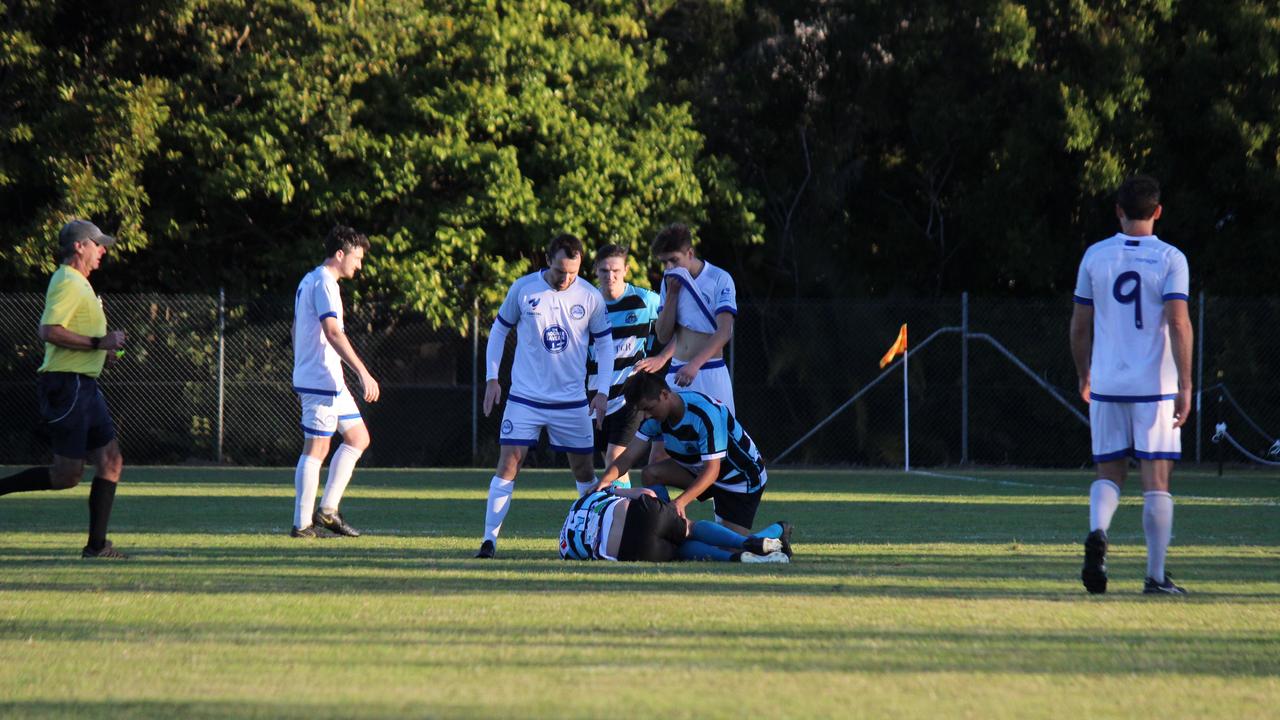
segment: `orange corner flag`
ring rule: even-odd
[[[907,325],[903,324],[895,341],[880,361],[880,368],[882,369],[893,361],[898,355],[903,354],[907,351],[908,343],[908,334]]]

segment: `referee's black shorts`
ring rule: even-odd
[[[68,372],[44,372],[37,375],[37,394],[41,416],[49,429],[54,454],[65,458],[85,460],[90,452],[106,445],[116,437],[116,429],[104,396],[95,378]]]
[[[666,562],[675,559],[678,546],[685,540],[687,528],[686,521],[677,514],[674,506],[648,495],[630,500],[627,512],[618,554],[618,561]]]

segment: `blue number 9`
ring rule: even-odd
[[[1126,271],[1118,276],[1113,286],[1113,296],[1120,304],[1134,304],[1134,324],[1136,328],[1143,329],[1143,324],[1140,299],[1141,291],[1141,275],[1135,271]],[[1121,287],[1132,279],[1133,284],[1129,292],[1124,292]]]

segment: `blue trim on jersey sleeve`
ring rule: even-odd
[[[296,386],[291,389],[297,394],[306,394],[319,395],[329,397],[336,397],[341,394],[341,390],[326,390],[310,388],[296,387]]]
[[[507,322],[499,313],[495,316],[497,321],[503,325],[508,328],[514,328],[516,324]]]
[[[531,400],[514,395],[508,395],[508,401],[539,409],[554,410],[572,409],[586,407],[589,403],[585,398],[580,401],[565,402],[559,403],[546,403]]]
[[[305,434],[322,437],[330,437],[334,435],[334,431],[325,431],[312,429],[300,424],[301,429]]]
[[[1085,298],[1077,295],[1073,295],[1073,301],[1074,303],[1086,306],[1093,306],[1093,300],[1090,298]]]
[[[1131,403],[1154,402],[1173,399],[1177,397],[1176,393],[1156,395],[1104,395],[1091,392],[1090,399],[1102,402],[1118,402]]]
[[[592,332],[590,335],[592,339],[598,339],[612,334],[613,327],[608,327],[605,329],[598,333]]]
[[[538,439],[527,440],[523,439],[503,438],[499,438],[499,446],[525,446],[529,447],[537,445]]]
[[[1162,296],[1163,301],[1178,300],[1189,301],[1189,297],[1187,294],[1179,293],[1167,293]]]
[[[1156,452],[1136,451],[1132,454],[1139,459],[1150,460],[1181,460],[1181,452]]]
[[[721,313],[728,313],[736,317],[737,313],[737,309],[731,306],[721,306],[715,310],[715,314],[717,315]]]
[[[585,455],[594,454],[594,447],[577,447],[563,446],[552,444],[547,445],[552,451],[569,453],[570,454]]]
[[[332,311],[319,315],[318,320],[322,322],[325,319],[330,317],[337,318],[337,313]]]

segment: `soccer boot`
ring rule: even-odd
[[[1172,577],[1166,572],[1163,582],[1157,583],[1153,578],[1147,577],[1144,583],[1143,594],[1187,595],[1189,593],[1185,589],[1177,585],[1172,581]]]
[[[362,533],[350,525],[346,522],[338,511],[327,513],[322,509],[318,509],[314,512],[313,519],[313,523],[322,527],[336,534],[351,537],[359,537]]]
[[[1106,558],[1108,542],[1105,530],[1098,529],[1089,534],[1084,543],[1084,562],[1081,574],[1081,579],[1086,590],[1092,594],[1101,594],[1106,592],[1107,582]]]
[[[748,553],[761,556],[783,551],[783,545],[780,539],[770,538],[748,537],[743,545],[743,550]]]
[[[82,550],[82,558],[87,559],[127,559],[128,555],[114,547],[110,540],[107,540],[103,547],[97,550],[93,550],[87,544]]]
[[[301,528],[294,526],[290,532],[290,537],[295,538],[304,538],[313,539],[317,537],[317,534],[314,526],[308,526]]]
[[[781,526],[782,532],[779,539],[780,543],[780,550],[789,558],[793,557],[793,553],[791,543],[791,539],[793,527],[789,522],[783,521],[778,521],[777,524]]]
[[[791,560],[780,550],[779,550],[760,555],[749,552],[742,552],[738,558],[739,562],[751,564],[787,564]]]
[[[496,547],[494,542],[490,540],[484,540],[474,557],[480,559],[494,559],[496,556]]]

